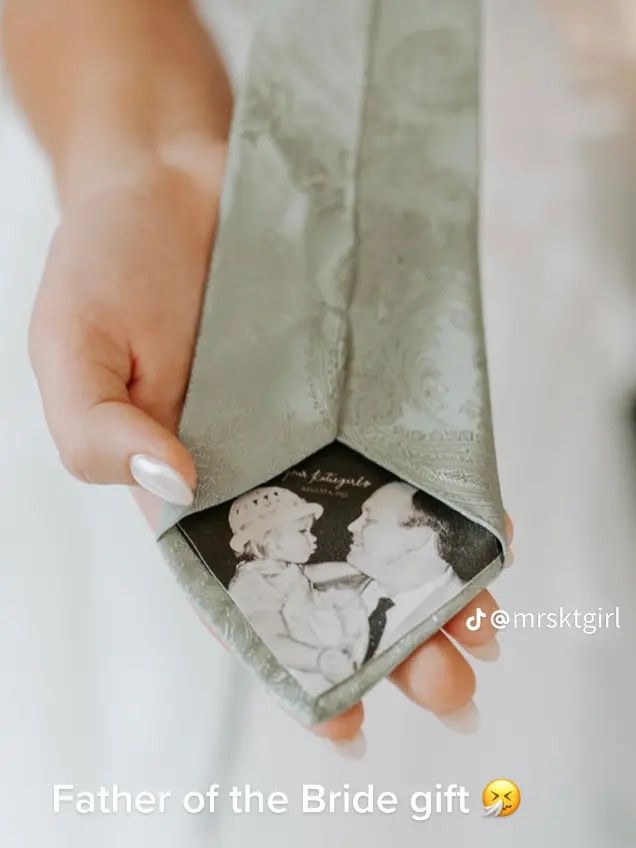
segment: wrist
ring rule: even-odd
[[[232,104],[232,90],[219,52],[198,18],[192,4],[177,0],[137,0],[133,4],[124,0],[75,0],[61,5],[49,2],[25,3],[14,0],[3,9],[2,31],[5,61],[19,99],[37,136],[52,160],[63,205],[79,202],[115,179],[126,180],[150,163],[166,164],[192,173],[190,154],[175,164],[171,157],[175,147],[217,149],[226,143]],[[208,175],[207,156],[198,156],[194,169],[198,181]]]
[[[101,196],[143,187],[149,191],[173,189],[203,203],[218,195],[224,171],[227,152],[227,140],[212,136],[192,133],[186,137],[170,137],[150,148],[130,140],[96,146],[88,144],[77,144],[56,170],[62,211],[65,215]]]

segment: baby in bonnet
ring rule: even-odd
[[[320,589],[312,582],[311,573],[317,567],[306,564],[316,549],[316,538],[312,531],[313,523],[323,515],[323,507],[316,503],[310,503],[284,487],[269,486],[256,489],[236,499],[230,508],[229,521],[233,534],[230,544],[240,561],[227,589],[256,631],[283,665],[287,666],[310,690],[320,691],[352,674],[362,662],[368,641],[368,613],[355,587],[342,586]]]

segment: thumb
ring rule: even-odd
[[[195,465],[189,452],[175,435],[130,401],[128,387],[131,370],[130,356],[110,340],[91,329],[81,338],[72,338],[60,328],[49,327],[44,335],[32,334],[30,338],[30,355],[42,396],[46,419],[64,465],[75,477],[88,483],[138,485],[162,499],[180,505],[192,503],[196,476]]]

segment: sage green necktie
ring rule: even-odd
[[[180,436],[196,458],[200,481],[194,504],[187,510],[165,507],[159,538],[170,564],[204,620],[249,664],[283,705],[308,722],[320,721],[347,708],[492,579],[502,566],[499,559],[486,569],[448,607],[364,665],[356,675],[315,698],[281,666],[234,605],[224,588],[202,565],[174,526],[183,516],[223,502],[265,482],[336,439],[492,531],[505,549],[503,516],[492,436],[480,302],[477,245],[478,181],[479,3],[474,0],[278,0],[267,3],[253,43],[246,78],[237,98],[219,228]]]

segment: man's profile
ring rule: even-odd
[[[360,515],[348,527],[352,540],[347,562],[368,578],[359,591],[370,613],[370,639],[365,659],[369,659],[438,608],[499,554],[497,542],[489,532],[433,497],[404,482],[396,481],[381,486],[362,505]]]

